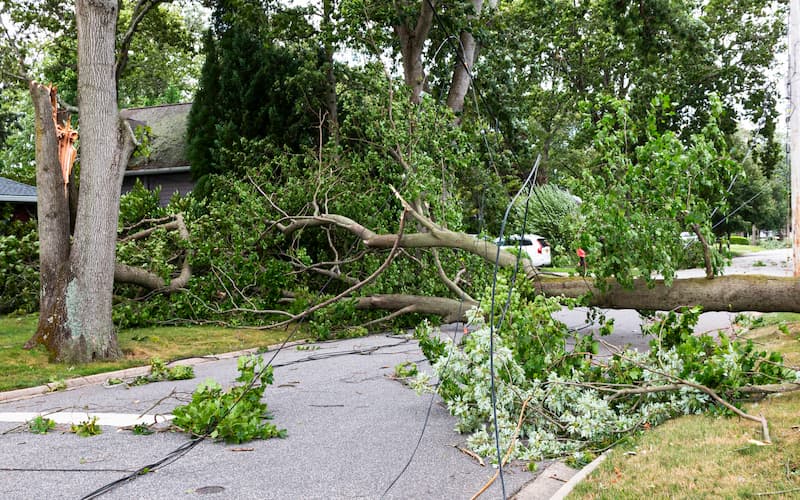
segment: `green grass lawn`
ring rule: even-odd
[[[186,326],[154,327],[123,330],[118,337],[124,357],[117,362],[103,362],[80,365],[48,362],[47,352],[40,346],[28,351],[21,348],[36,329],[37,315],[22,316],[0,316],[0,366],[4,367],[0,374],[0,391],[34,386],[67,379],[125,368],[148,365],[151,358],[157,357],[167,361],[186,357],[217,354],[251,348],[262,348],[282,342],[294,328],[273,330],[256,330],[223,328],[214,326]],[[301,329],[293,338],[297,340],[308,337]]]
[[[735,257],[758,252],[765,250],[760,246],[731,244],[730,249],[731,254]]]
[[[764,447],[758,443],[763,439],[760,426],[753,422],[736,418],[707,415],[695,415],[678,418],[638,435],[610,452],[608,459],[572,492],[569,499],[593,499],[690,498],[694,499],[741,498],[800,498],[800,392],[794,392],[743,405],[749,414],[763,414],[768,421],[773,444]],[[784,353],[786,366],[800,367],[800,323],[788,324],[789,334],[782,333],[777,326],[767,326],[755,329],[747,334],[760,349]],[[794,319],[798,316],[765,315],[766,323]]]

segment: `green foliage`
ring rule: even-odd
[[[658,351],[673,350],[682,362],[682,368],[679,373],[679,377],[693,380],[701,384],[729,394],[735,394],[736,389],[745,385],[768,384],[793,378],[793,372],[782,365],[783,359],[779,353],[769,353],[755,349],[755,345],[750,339],[744,342],[732,340],[725,334],[719,331],[716,339],[707,334],[694,335],[693,330],[702,311],[699,306],[679,312],[673,311],[660,315],[652,324],[643,327],[643,332],[654,335],[655,339],[651,343],[651,349]]]
[[[394,370],[394,376],[398,378],[407,378],[411,377],[416,376],[418,372],[418,368],[415,362],[407,361],[402,363],[395,365]]]
[[[116,286],[118,300],[114,309],[115,323],[122,328],[139,325],[147,325],[160,320],[182,320],[223,319],[230,324],[268,322],[274,317],[249,311],[274,309],[290,278],[288,266],[271,257],[279,252],[276,234],[267,232],[269,215],[258,191],[250,184],[217,177],[214,196],[201,203],[191,196],[174,200],[165,210],[158,207],[156,194],[136,189],[124,197],[122,219],[129,222],[139,217],[156,218],[166,213],[183,213],[191,236],[188,248],[194,274],[184,292],[169,296],[157,295],[146,301],[139,300],[143,292],[136,286]],[[145,268],[168,280],[180,272],[181,261],[173,258],[188,245],[173,231],[158,230],[145,239],[128,241],[118,245],[117,256],[124,263]]]
[[[551,184],[541,186],[537,186],[532,189],[528,197],[518,199],[509,220],[508,234],[534,233],[543,236],[548,239],[554,253],[563,254],[572,254],[572,244],[575,232],[578,226],[578,203],[569,193]]]
[[[730,236],[729,240],[731,244],[740,245],[750,245],[750,241],[748,238],[741,236],[733,235],[731,236]]]
[[[418,341],[420,348],[427,359],[432,363],[438,361],[446,352],[446,343],[437,336],[432,335],[432,328],[429,321],[425,320],[418,324],[414,331],[414,338]]]
[[[148,435],[153,434],[154,431],[148,425],[144,424],[135,424],[131,430],[134,435]]]
[[[55,429],[56,424],[53,420],[39,415],[27,423],[27,426],[30,432],[37,434],[45,434],[51,430]]]
[[[674,98],[676,113],[659,121],[660,129],[682,134],[685,138],[701,130],[713,106],[711,94],[723,95],[724,111],[719,124],[726,134],[734,133],[737,120],[747,116],[752,123],[764,123],[758,134],[767,142],[772,143],[778,111],[776,87],[769,70],[785,39],[786,3],[774,0],[693,2],[684,0],[630,3],[611,0],[580,2],[558,0],[549,2],[535,1],[508,2],[483,20],[469,23],[479,31],[483,49],[475,70],[481,74],[484,104],[491,109],[511,149],[521,154],[517,172],[528,170],[538,152],[543,154],[540,181],[561,182],[562,175],[574,176],[582,166],[591,137],[574,133],[580,122],[579,103],[605,96],[631,102],[633,120],[642,122],[651,100],[662,92]],[[432,92],[447,93],[453,60],[441,55],[433,62]],[[772,144],[764,150],[765,163],[775,164]],[[467,109],[470,116],[481,110]]]
[[[120,227],[130,226],[135,224],[146,218],[156,218],[165,215],[163,210],[160,206],[160,188],[156,190],[150,190],[144,187],[141,179],[137,178],[131,190],[121,196],[119,221]]]
[[[97,435],[102,434],[102,430],[97,423],[98,418],[95,416],[88,419],[80,422],[71,426],[71,431],[79,436],[84,437],[89,437]]]
[[[271,417],[267,412],[267,405],[261,402],[266,386],[273,383],[273,370],[271,366],[264,366],[264,359],[257,356],[239,357],[238,363],[239,375],[236,380],[240,383],[224,391],[220,385],[212,380],[207,380],[194,391],[191,402],[187,405],[176,407],[173,412],[173,424],[184,431],[196,436],[204,435],[231,443],[240,443],[256,439],[266,439],[276,437],[285,437],[286,431],[280,430],[274,425],[263,420]]]
[[[661,132],[658,126],[659,120],[674,114],[669,98],[663,96],[653,100],[645,121],[641,123],[632,120],[628,103],[611,100],[601,103],[602,116],[596,123],[589,114],[585,126],[594,136],[591,168],[584,169],[571,183],[571,187],[583,200],[581,207],[581,225],[574,244],[585,249],[589,256],[588,263],[595,275],[600,278],[615,277],[622,285],[631,285],[635,268],[645,280],[652,280],[654,273],[661,273],[669,284],[685,250],[679,234],[698,224],[707,241],[713,242],[711,215],[716,210],[724,210],[726,206],[726,188],[741,169],[730,158],[717,120],[722,111],[718,101],[701,132],[694,134],[686,141],[671,131]],[[723,262],[723,256],[712,245],[711,249],[714,271],[719,273]]]
[[[614,350],[609,358],[596,357],[598,345],[591,335],[577,336],[573,350],[566,347],[571,334],[565,325],[551,318],[557,303],[538,297],[526,299],[516,289],[510,292],[505,279],[500,279],[497,297],[509,297],[511,306],[504,313],[503,325],[489,326],[487,298],[481,310],[473,309],[468,313],[472,331],[458,347],[449,339],[444,341],[444,353],[430,359],[439,384],[436,389],[458,421],[457,430],[470,434],[466,443],[479,455],[495,457],[489,366],[491,351],[495,370],[496,406],[501,449],[506,451],[513,442],[512,458],[534,461],[547,457],[566,457],[580,464],[592,459],[593,454],[641,428],[656,425],[673,416],[719,409],[706,393],[686,386],[676,391],[672,385],[684,380],[705,385],[719,394],[736,398],[738,389],[746,385],[795,381],[800,374],[783,366],[780,355],[757,351],[751,342],[732,341],[722,334],[717,340],[707,335],[695,336],[691,334],[700,311],[696,308],[679,313],[671,311],[647,329],[658,336],[649,352]],[[412,385],[420,389],[427,389],[428,375],[420,374]],[[521,429],[516,425],[521,414],[523,419]],[[648,387],[647,391],[636,393],[638,387]]]
[[[28,313],[37,310],[39,301],[38,254],[39,250],[38,234],[35,220],[24,222],[10,220],[11,212],[10,207],[6,207],[0,204],[0,223],[3,229],[0,233],[0,314],[12,312]]]
[[[150,362],[150,373],[146,375],[136,377],[130,384],[135,386],[140,385],[145,385],[150,383],[171,380],[184,380],[194,378],[194,370],[192,366],[184,365],[179,365],[170,367],[162,360],[158,358],[153,358]]]
[[[320,108],[324,91],[324,75],[320,69],[322,64],[319,49],[297,40],[283,41],[274,39],[280,30],[280,17],[261,9],[254,3],[219,2],[215,5],[213,29],[209,30],[204,39],[206,57],[201,76],[199,88],[190,113],[187,132],[188,147],[187,153],[195,180],[209,174],[231,172],[240,174],[244,171],[239,164],[228,162],[228,152],[239,150],[243,141],[266,139],[268,152],[276,150],[300,151],[302,147],[316,145],[315,111]],[[208,194],[209,185],[202,181],[198,188],[202,195]],[[306,24],[302,17],[296,17],[294,23],[301,26]]]

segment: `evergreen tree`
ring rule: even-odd
[[[256,2],[230,3],[221,1],[215,8],[213,27],[205,39],[206,60],[188,123],[188,154],[194,178],[201,181],[200,192],[204,192],[202,177],[216,173],[236,173],[241,164],[227,160],[232,152],[247,149],[246,142],[257,143],[262,151],[290,150],[295,152],[315,145],[317,117],[324,104],[324,61],[321,50],[313,45],[277,39],[278,30],[271,30],[269,14]]]

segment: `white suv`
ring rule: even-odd
[[[533,234],[518,235],[514,234],[508,236],[503,239],[499,238],[494,242],[504,250],[515,249],[521,250],[523,257],[527,257],[533,265],[538,267],[551,265],[551,251],[550,246],[544,237]]]

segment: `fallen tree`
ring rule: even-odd
[[[685,306],[700,306],[706,311],[721,311],[800,312],[800,281],[794,278],[759,275],[731,275],[719,276],[712,280],[705,278],[676,279],[669,285],[663,280],[654,280],[649,283],[642,279],[635,280],[632,288],[623,287],[613,280],[606,281],[604,290],[589,278],[547,277],[538,276],[535,280],[536,289],[549,296],[588,297],[588,305],[613,309],[633,309],[670,310]]]

